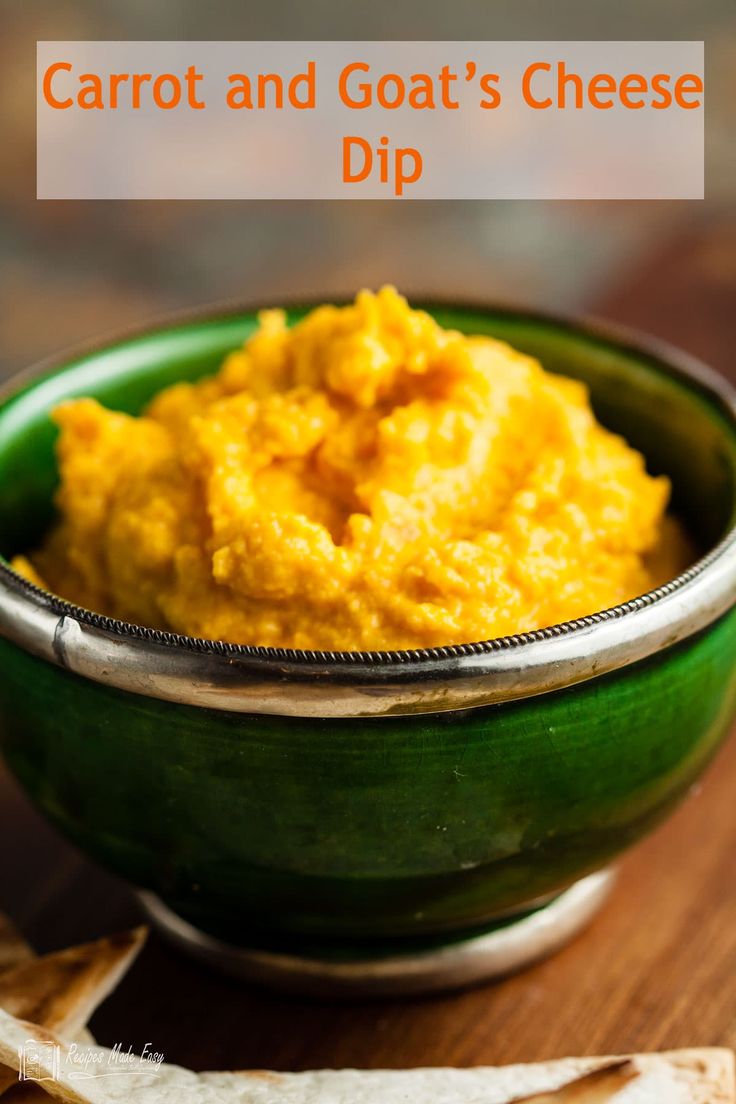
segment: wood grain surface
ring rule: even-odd
[[[331,1004],[277,996],[224,978],[185,959],[154,936],[129,975],[94,1018],[92,1028],[102,1043],[151,1044],[169,1060],[199,1068],[267,1067],[281,1070],[329,1066],[387,1067],[532,1061],[572,1054],[608,1053],[705,1044],[736,1045],[736,744],[732,738],[691,797],[667,823],[621,862],[619,879],[609,905],[586,932],[554,958],[512,978],[465,993],[404,1001]],[[92,866],[41,820],[7,774],[0,772],[0,904],[39,951],[50,950],[135,923],[140,916],[127,887]],[[639,326],[694,352],[736,379],[736,221],[724,211],[695,226],[686,238],[665,245],[592,305],[595,313]]]

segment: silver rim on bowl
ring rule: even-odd
[[[319,997],[387,996],[419,994],[472,986],[522,969],[555,953],[590,923],[608,898],[617,875],[609,868],[584,877],[530,913],[484,933],[454,941],[440,947],[367,957],[322,957],[257,949],[225,942],[197,928],[171,910],[158,896],[146,890],[137,893],[146,916],[179,949],[233,976],[284,991]]]
[[[326,718],[404,715],[472,708],[529,697],[568,686],[640,661],[701,631],[728,611],[736,600],[736,527],[732,526],[716,547],[676,579],[625,604],[577,620],[532,632],[474,643],[417,650],[374,652],[321,652],[233,645],[144,628],[87,611],[34,586],[0,560],[0,634],[30,653],[84,677],[134,693],[187,704],[237,712]],[[517,316],[552,322],[655,360],[660,368],[703,392],[736,427],[736,392],[727,382],[699,362],[663,344],[640,339],[625,331],[520,310]],[[178,317],[138,332],[137,336],[188,321],[220,318],[226,312],[212,310]],[[30,378],[26,372],[5,388],[4,399]],[[70,352],[59,363],[60,368],[76,356]],[[228,313],[245,313],[242,305]],[[48,363],[36,371],[49,372]]]

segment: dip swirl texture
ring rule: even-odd
[[[667,512],[669,480],[648,475],[642,455],[596,422],[583,384],[545,371],[537,361],[498,341],[448,331],[387,286],[377,293],[361,292],[351,306],[321,306],[289,329],[283,311],[264,311],[255,334],[210,379],[173,386],[159,394],[139,418],[108,410],[89,398],[65,403],[53,413],[59,428],[59,521],[38,554],[15,562],[20,571],[76,604],[132,622],[235,643],[335,650],[414,648],[468,642],[549,626],[621,603],[675,576],[693,558],[686,537]]]

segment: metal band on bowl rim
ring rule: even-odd
[[[590,679],[646,658],[697,633],[726,613],[736,603],[736,526],[732,528],[710,553],[674,580],[625,604],[570,622],[527,633],[473,643],[424,649],[375,652],[328,652],[235,645],[145,628],[90,612],[34,586],[0,560],[0,635],[35,655],[86,678],[134,693],[186,704],[243,713],[322,718],[393,716],[467,709],[535,696]],[[643,357],[662,371],[705,393],[736,425],[736,394],[727,382],[699,362],[659,342],[644,342],[631,332],[536,312],[474,304],[432,301],[428,307],[498,313],[557,327]],[[238,306],[226,311],[213,309],[178,316],[97,347],[100,351],[122,340],[184,325],[244,315],[257,308]],[[0,395],[0,403],[30,378],[49,373],[54,365],[47,361],[33,372],[16,377]],[[59,368],[92,349],[88,347],[54,361]]]

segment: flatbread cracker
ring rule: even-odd
[[[4,914],[0,912],[0,974],[25,962],[29,962],[37,957],[32,948],[20,934],[14,924]],[[94,1046],[95,1041],[92,1035],[85,1027],[74,1035],[77,1040]]]
[[[223,1072],[198,1074],[172,1065],[151,1066],[142,1059],[130,1067],[116,1068],[113,1052],[95,1047],[99,1059],[82,1069],[75,1054],[76,1044],[66,1043],[48,1031],[0,1012],[0,1062],[18,1070],[24,1048],[34,1048],[39,1076],[51,1078],[40,1083],[46,1093],[65,1104],[205,1104],[433,1104],[521,1104],[523,1100],[556,1104],[591,1104],[610,1099],[618,1104],[734,1104],[734,1059],[731,1051],[706,1049],[617,1058],[587,1058],[493,1068],[390,1070],[328,1070],[286,1074],[257,1071],[242,1073]]]
[[[93,1011],[115,987],[142,947],[147,933],[145,927],[37,958],[31,958],[0,974],[0,1007],[13,1016],[72,1039],[76,1039]],[[0,1095],[17,1080],[17,1075],[8,1069],[0,1069]]]

